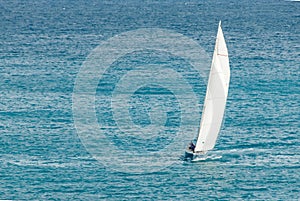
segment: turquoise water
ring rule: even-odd
[[[0,199],[25,200],[170,200],[216,200],[298,200],[300,192],[299,103],[300,42],[299,38],[300,22],[300,3],[280,0],[260,1],[157,1],[146,1],[142,3],[134,0],[123,3],[116,1],[71,1],[65,0],[60,2],[30,1],[0,1],[0,42]],[[211,158],[203,162],[193,163],[183,161],[180,156],[184,153],[184,146],[171,150],[172,154],[157,159],[158,162],[171,161],[170,165],[153,172],[128,173],[122,162],[117,169],[111,168],[116,162],[105,164],[91,156],[76,131],[73,117],[72,98],[76,78],[89,54],[103,41],[123,32],[143,28],[163,28],[182,34],[196,41],[211,56],[213,51],[218,21],[222,19],[222,26],[229,50],[231,70],[231,82],[224,123],[215,148],[211,153]],[[205,77],[201,77],[188,63],[180,58],[160,52],[145,50],[126,55],[113,64],[99,82],[95,97],[97,121],[101,125],[105,125],[105,133],[112,143],[107,149],[111,146],[118,146],[120,150],[134,153],[136,149],[151,152],[174,142],[174,136],[183,125],[191,128],[190,139],[194,138],[196,134],[205,92]],[[138,66],[148,64],[161,66],[165,69],[172,68],[184,77],[192,87],[198,100],[197,111],[187,114],[196,117],[186,121],[181,117],[184,113],[177,96],[168,88],[155,84],[142,86],[130,96],[128,112],[134,125],[147,130],[148,126],[155,125],[149,130],[149,137],[141,137],[139,133],[123,133],[119,131],[109,102],[115,88],[123,76]],[[136,167],[152,166],[136,157]],[[163,127],[157,134],[153,133],[158,126]],[[160,120],[167,120],[163,125]],[[154,104],[159,110],[153,109]]]

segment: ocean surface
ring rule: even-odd
[[[181,1],[177,0],[117,1],[76,0],[48,1],[44,0],[14,1],[0,0],[0,199],[5,200],[241,200],[300,200],[300,2],[279,0],[258,1],[234,0]],[[206,87],[207,76],[214,47],[218,24],[220,19],[229,52],[231,78],[224,122],[216,145],[205,162],[190,162],[182,159],[186,144],[197,136]],[[190,39],[202,47],[203,65],[197,69],[189,61],[167,51],[154,50],[141,43],[150,28],[175,33]],[[76,95],[75,91],[80,75],[87,80],[87,87],[91,77],[96,79],[92,100],[93,112],[90,118],[84,118],[88,113],[85,103],[74,106]],[[113,47],[104,46],[124,33],[134,48],[116,59],[104,69],[99,65],[112,58]],[[96,57],[95,67],[103,72],[88,72],[83,70]],[[89,125],[92,118],[98,123],[95,127],[86,126],[84,134],[80,133],[85,125]],[[128,33],[142,30],[141,38],[137,39]],[[180,46],[184,46],[183,40],[172,40]],[[76,119],[81,117],[87,124],[79,124]],[[101,60],[101,50],[108,56]],[[119,50],[131,48],[120,45]]]

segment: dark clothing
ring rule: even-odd
[[[188,146],[189,150],[190,150],[194,152],[195,146],[192,142],[189,144],[189,148]]]

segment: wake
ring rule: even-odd
[[[212,154],[210,155],[209,153],[208,155],[199,157],[196,156],[195,158],[190,161],[193,162],[197,162],[212,161],[217,160],[222,158],[222,155]]]

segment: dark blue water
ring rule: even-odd
[[[125,2],[113,1],[7,1],[1,0],[0,5],[0,172],[0,199],[25,200],[167,200],[207,200],[223,199],[260,200],[298,200],[300,192],[299,104],[300,96],[300,39],[300,3],[280,0],[258,1],[149,1],[141,2],[133,0]],[[222,26],[229,50],[231,70],[231,80],[224,124],[211,159],[200,163],[189,163],[181,160],[177,153],[184,153],[184,147],[180,147],[167,157],[173,164],[154,172],[144,172],[137,174],[122,171],[122,163],[117,171],[95,159],[86,149],[76,131],[73,117],[72,98],[76,78],[84,62],[93,49],[102,41],[121,33],[141,28],[161,28],[171,30],[184,35],[198,42],[208,55],[212,55],[219,20],[222,20]],[[98,124],[106,126],[105,131],[112,144],[124,152],[140,150],[157,151],[162,147],[173,142],[173,137],[180,128],[184,111],[172,90],[157,84],[142,86],[130,96],[128,112],[134,125],[146,128],[156,123],[166,129],[154,138],[150,137],[120,133],[107,98],[112,95],[116,84],[127,73],[144,62],[177,69],[192,86],[198,100],[199,110],[192,114],[196,116],[195,121],[189,122],[193,132],[189,134],[191,139],[195,137],[200,116],[205,92],[205,80],[195,71],[182,69],[191,69],[188,63],[177,57],[159,52],[140,51],[123,57],[113,64],[99,83],[96,94],[95,107]],[[143,163],[137,157],[135,165],[143,167]],[[161,125],[160,118],[168,120]],[[154,107],[164,109],[155,111]]]

